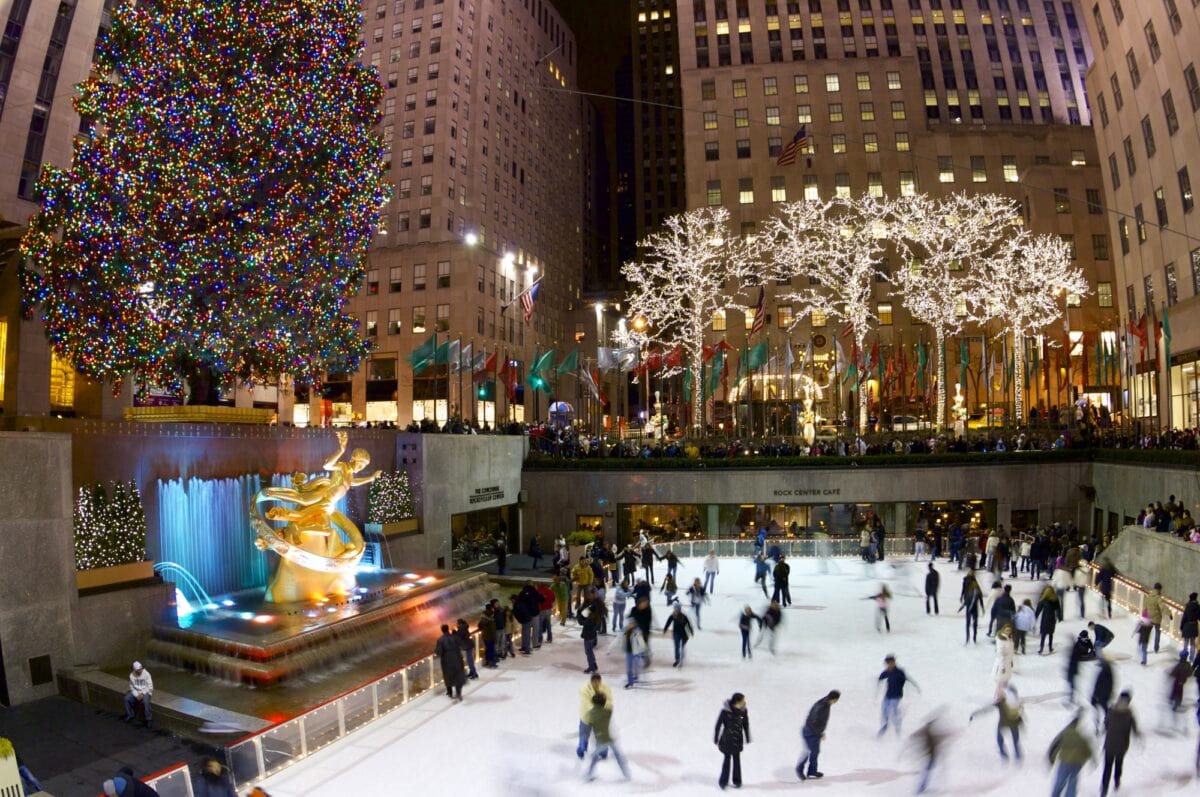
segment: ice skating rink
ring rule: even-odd
[[[931,714],[940,713],[950,736],[927,793],[947,795],[1049,795],[1053,775],[1046,757],[1049,742],[1075,711],[1064,704],[1066,658],[1073,639],[1083,627],[1075,595],[1068,595],[1054,655],[1037,657],[1034,637],[1025,656],[1018,655],[1014,683],[1025,703],[1024,764],[1002,763],[995,744],[996,712],[967,721],[971,711],[992,702],[994,650],[981,617],[978,645],[963,646],[963,615],[955,613],[963,574],[944,561],[936,565],[942,576],[940,617],[926,617],[923,596],[925,564],[907,561],[876,564],[871,575],[855,560],[830,560],[825,573],[818,561],[792,560],[792,607],[786,608],[776,656],[763,645],[749,661],[741,659],[737,617],[745,603],[761,614],[766,605],[748,560],[722,560],[712,604],[703,608],[702,628],[690,642],[684,667],[672,669],[671,641],[659,632],[668,614],[661,593],[654,592],[653,664],[634,689],[624,689],[624,658],[616,646],[605,652],[613,636],[601,637],[597,652],[602,674],[614,692],[613,731],[631,766],[632,781],[624,784],[614,760],[599,761],[595,783],[582,783],[583,764],[575,756],[580,688],[587,678],[578,627],[571,623],[532,656],[511,657],[467,685],[461,705],[439,694],[425,696],[268,780],[263,787],[275,797],[319,797],[339,795],[554,795],[636,793],[691,795],[716,790],[722,757],[713,743],[713,729],[723,702],[738,690],[746,695],[752,742],[742,754],[744,793],[764,794],[798,790],[844,795],[901,795],[914,793],[923,761],[910,736]],[[1177,660],[1178,644],[1171,642],[1144,667],[1137,663],[1132,617],[1114,606],[1112,655],[1117,692],[1133,689],[1133,708],[1144,735],[1132,742],[1119,795],[1197,794],[1195,680],[1189,682],[1176,734],[1164,709],[1168,668]],[[794,770],[802,745],[799,730],[812,703],[836,687],[843,696],[833,708],[820,759],[824,780],[798,782]],[[902,704],[903,733],[878,738],[881,694],[876,680],[890,652],[923,691],[908,687]],[[872,600],[882,582],[894,592],[891,634],[875,632]],[[1098,743],[1096,761],[1081,773],[1080,794],[1099,794],[1102,754]],[[1089,699],[1097,665],[1086,662],[1077,683],[1082,704]],[[1014,597],[1036,599],[1041,586],[1024,577],[1014,582]],[[678,576],[682,588],[701,573],[700,560],[683,560]],[[1087,594],[1087,617],[1098,620],[1099,596]],[[982,571],[978,578],[987,593],[992,580]]]

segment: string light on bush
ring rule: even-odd
[[[382,524],[394,523],[414,517],[415,512],[411,485],[406,471],[385,472],[371,483],[369,490],[368,522]]]

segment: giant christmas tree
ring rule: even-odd
[[[121,6],[90,78],[80,85],[76,109],[92,126],[92,136],[80,136],[70,170],[46,168],[40,184],[44,200],[22,244],[31,265],[22,273],[26,312],[41,312],[51,346],[87,376],[119,380],[134,374],[163,383],[190,382],[193,402],[209,401],[218,382],[273,379],[287,373],[303,384],[318,382],[325,371],[352,371],[369,348],[344,305],[361,284],[366,250],[386,199],[381,142],[374,132],[381,90],[376,70],[360,64],[361,7],[357,0],[143,0]]]

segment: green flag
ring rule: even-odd
[[[437,347],[436,338],[438,333],[434,332],[426,342],[412,351],[408,356],[408,360],[415,374],[419,374],[425,370],[431,364],[436,353]]]
[[[747,370],[754,371],[762,367],[766,362],[768,358],[768,345],[766,341],[763,341],[749,349]]]
[[[721,374],[724,367],[725,354],[723,350],[718,350],[709,363],[708,377],[704,386],[704,399],[715,393],[720,383]]]
[[[917,379],[920,392],[924,395],[926,388],[926,375],[927,353],[923,341],[918,341],[917,352]]]
[[[557,367],[556,372],[560,375],[578,370],[578,363],[579,349],[577,348],[569,353]]]
[[[450,341],[447,340],[436,348],[433,363],[437,365],[444,365],[450,363]]]
[[[539,357],[535,357],[533,364],[530,369],[530,376],[540,376],[547,370],[553,368],[553,363],[554,349],[549,349]]]
[[[739,353],[739,361],[735,381],[740,382],[748,373],[747,365],[748,355],[748,349],[744,346]]]
[[[685,370],[683,377],[683,396],[686,403],[690,404],[692,400],[693,390],[693,373],[690,367]]]
[[[842,381],[844,383],[849,380],[851,384],[849,388],[851,392],[857,391],[859,379],[858,366],[856,362],[851,362],[846,370],[845,375]]]
[[[1094,345],[1094,356],[1096,379],[1096,384],[1102,384],[1105,380],[1105,373],[1104,369],[1107,364],[1103,362],[1102,355],[1102,347],[1099,333],[1097,333]]]
[[[1171,364],[1171,332],[1168,314],[1168,308],[1164,303],[1162,306],[1162,333],[1164,357],[1164,369],[1169,371]]]
[[[967,338],[963,335],[960,339],[960,350],[959,354],[960,366],[960,378],[959,382],[965,389],[967,382],[967,372],[969,357]]]

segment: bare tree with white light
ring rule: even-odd
[[[1017,424],[1024,420],[1024,352],[1026,340],[1046,327],[1060,320],[1065,312],[1065,294],[1086,295],[1090,290],[1082,269],[1072,263],[1067,243],[1054,235],[1033,235],[1024,229],[1017,234],[1004,241],[995,255],[984,265],[985,289],[976,294],[983,321],[998,320],[1005,332],[1013,336],[1015,383],[1014,414]]]
[[[983,321],[984,307],[974,298],[977,291],[988,289],[988,277],[983,266],[986,258],[995,252],[1003,239],[1014,234],[1021,224],[1017,205],[1011,199],[993,194],[968,195],[958,194],[935,199],[925,195],[903,198],[897,204],[896,242],[904,262],[892,277],[905,306],[913,317],[929,325],[933,331],[937,400],[935,416],[936,428],[943,429],[946,423],[947,385],[944,346],[947,338],[961,333],[967,325]]]
[[[780,206],[775,215],[762,226],[759,243],[764,251],[770,251],[776,278],[787,281],[801,276],[809,281],[809,287],[784,295],[796,306],[795,321],[818,312],[851,329],[857,351],[863,353],[868,329],[876,319],[872,287],[883,274],[881,266],[890,247],[896,221],[897,203],[892,200],[863,195],[822,201],[800,201]],[[865,430],[868,421],[869,398],[863,384],[864,375],[860,370],[857,382],[860,430]]]
[[[649,235],[638,244],[645,257],[640,261],[626,263],[621,270],[630,287],[628,298],[630,318],[643,316],[656,339],[666,351],[680,345],[687,366],[693,368],[693,425],[700,424],[702,401],[699,367],[702,360],[705,330],[717,313],[737,304],[736,300],[746,286],[759,283],[763,278],[759,274],[749,247],[741,237],[731,232],[729,211],[722,207],[704,207],[671,216],[663,220],[663,230]]]

